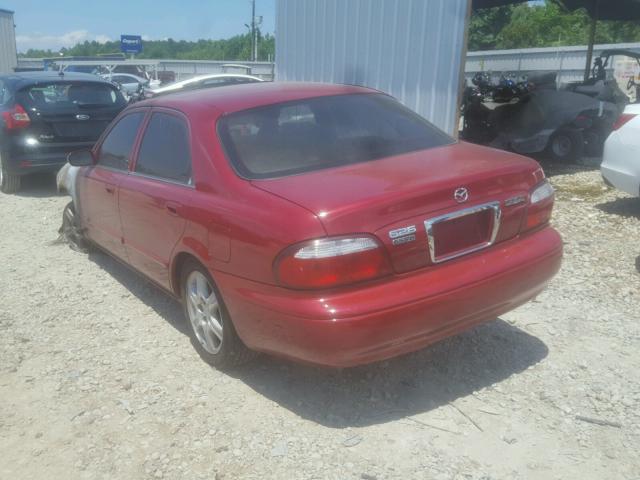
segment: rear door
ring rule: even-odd
[[[126,249],[130,263],[160,285],[170,288],[169,269],[173,251],[183,234],[186,224],[183,211],[189,203],[193,193],[193,187],[189,129],[187,119],[177,112],[166,110],[154,110],[143,134],[133,172],[119,186],[119,207]]]
[[[137,110],[119,119],[104,139],[97,154],[97,161],[95,166],[85,170],[79,179],[78,192],[80,207],[80,214],[90,239],[113,254],[121,258],[126,259],[122,230],[118,208],[118,186],[127,177],[132,155],[140,127],[146,114],[145,110]]]
[[[16,93],[16,102],[24,107],[31,119],[31,125],[22,132],[38,140],[38,150],[42,153],[62,153],[82,148],[91,148],[109,124],[127,104],[121,93],[113,86],[102,82],[54,81],[40,83],[24,88]]]

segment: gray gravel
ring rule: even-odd
[[[640,479],[640,341],[640,201],[605,188],[596,169],[569,167],[548,172],[558,191],[554,221],[567,243],[563,269],[540,298],[493,322],[414,354],[374,365],[346,370],[325,370],[262,357],[249,366],[224,374],[204,364],[189,344],[179,306],[141,278],[103,254],[80,255],[55,240],[66,198],[58,196],[43,180],[31,182],[20,196],[0,196],[3,230],[0,257],[0,478],[131,479],[472,479]]]

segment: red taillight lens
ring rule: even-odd
[[[355,283],[380,277],[391,273],[391,269],[383,248],[374,238],[366,236],[356,237],[337,237],[314,240],[288,248],[276,259],[275,270],[279,282],[288,287],[302,289],[320,289]]]
[[[589,128],[593,125],[592,119],[588,116],[584,114],[579,114],[575,119],[573,123],[578,128]]]
[[[544,180],[531,191],[524,230],[530,230],[547,223],[550,221],[554,202],[554,189],[547,180]]]
[[[13,109],[8,111],[2,112],[2,116],[4,120],[5,124],[7,130],[13,130],[22,128],[27,127],[30,123],[30,119],[27,113],[21,105],[17,104]]]
[[[630,121],[638,115],[634,114],[624,113],[622,114],[621,114],[617,121],[614,123],[613,128],[614,131],[619,129],[624,125]]]

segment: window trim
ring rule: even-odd
[[[100,138],[93,149],[95,161],[94,167],[99,167],[103,169],[126,174],[130,172],[131,166],[134,160],[140,138],[141,133],[146,123],[148,116],[148,109],[141,108],[138,108],[127,111],[126,110],[113,121],[109,127]],[[142,118],[132,144],[132,147],[130,155],[130,160],[126,169],[120,169],[115,167],[102,165],[99,162],[100,155],[103,147],[104,142],[117,125],[128,116],[142,113]]]
[[[196,182],[192,150],[192,129],[188,117],[182,112],[178,110],[164,107],[150,107],[137,139],[136,146],[130,167],[128,173],[133,176],[161,182],[195,189]],[[187,141],[189,152],[189,159],[191,166],[191,182],[183,182],[176,180],[144,173],[137,172],[136,169],[143,140],[153,116],[156,113],[162,113],[179,118],[185,124],[187,132]]]

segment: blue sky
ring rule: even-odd
[[[80,0],[58,0],[54,2],[39,0],[0,0],[0,7],[15,11],[16,37],[19,52],[32,48],[57,49],[87,40],[107,41],[119,39],[121,34],[138,34],[149,39],[159,39],[172,38],[177,40],[216,39],[224,38],[247,31],[244,23],[250,23],[251,5],[249,0],[112,0],[102,1]],[[274,33],[275,21],[275,0],[256,0],[256,14],[263,16],[262,32]]]

